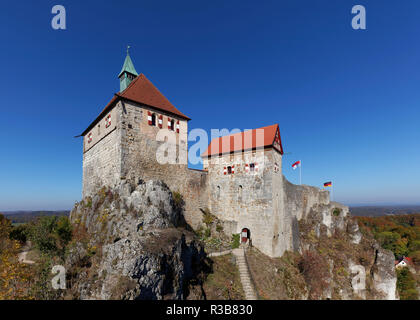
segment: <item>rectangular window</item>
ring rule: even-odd
[[[250,167],[250,172],[254,172],[255,170],[255,164],[253,163],[251,163],[249,167]]]

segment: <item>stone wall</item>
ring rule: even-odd
[[[83,151],[86,152],[96,145],[99,142],[110,133],[116,129],[118,120],[118,108],[115,108],[110,111],[83,137]]]
[[[212,214],[225,221],[228,227],[227,232],[232,233],[240,233],[243,228],[249,228],[253,245],[269,256],[273,256],[273,250],[277,250],[273,242],[279,240],[274,237],[274,232],[278,232],[280,222],[274,209],[278,210],[281,206],[276,194],[273,190],[273,183],[281,185],[281,156],[277,151],[267,150],[248,151],[241,153],[227,154],[205,160],[204,167],[206,167],[209,175],[208,182],[209,208]],[[258,170],[246,172],[246,165],[253,163],[258,166]],[[227,166],[233,166],[234,174],[224,173]],[[274,163],[277,163],[278,172],[274,172]]]
[[[167,130],[167,120],[168,115],[164,114],[163,128],[161,129],[155,126],[149,126],[147,118],[149,109],[143,106],[127,103],[123,103],[121,108],[122,162],[121,178],[132,181],[145,180],[163,180],[173,192],[179,192],[183,197],[185,204],[185,211],[184,215],[187,222],[194,227],[198,226],[201,222],[201,209],[205,209],[207,205],[206,194],[206,183],[207,173],[203,171],[192,170],[188,168],[187,161],[187,135],[188,129],[186,121],[181,119],[175,119],[180,121],[180,130],[179,134],[175,132]],[[157,157],[158,150],[166,150],[168,159],[172,153],[176,153],[175,161],[178,163],[159,163]],[[161,134],[165,132],[173,137],[173,142],[170,137],[167,142],[163,141],[157,141],[157,133]]]
[[[118,183],[120,176],[121,164],[120,157],[121,159],[120,137],[119,132],[115,127],[114,130],[109,133],[87,151],[83,155],[83,198],[96,192],[97,189],[105,185],[112,186]]]
[[[283,181],[283,189],[285,197],[285,208],[287,215],[292,218],[295,217],[298,221],[306,217],[310,210],[314,205],[321,204],[328,205],[330,202],[329,192],[315,187],[304,185],[294,185],[284,178]]]

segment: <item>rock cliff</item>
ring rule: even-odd
[[[113,190],[104,188],[92,198],[88,197],[76,204],[69,217],[75,227],[76,239],[69,250],[66,265],[70,285],[69,298],[86,299],[184,299],[188,294],[188,286],[191,281],[197,283],[200,272],[205,264],[203,247],[193,239],[193,234],[185,228],[182,217],[182,200],[175,198],[166,185],[161,182],[153,181],[141,182],[136,186],[126,183]]]
[[[282,258],[272,259],[265,257],[254,248],[248,249],[247,254],[252,276],[261,297],[269,299],[380,299],[397,300],[396,285],[397,279],[394,266],[394,256],[391,252],[380,247],[375,240],[368,235],[363,235],[360,231],[356,220],[352,218],[347,207],[335,202],[317,203],[312,204],[293,226],[295,252],[287,252]],[[275,285],[271,282],[275,278]]]
[[[86,198],[76,205],[69,216],[75,228],[73,244],[68,249],[66,264],[69,287],[66,298],[73,299],[172,299],[203,298],[207,294],[202,290],[210,284],[204,283],[212,262],[206,257],[203,243],[199,242],[183,219],[183,199],[176,193],[172,193],[166,185],[159,181],[140,181],[136,186],[126,182],[114,189],[103,188],[95,196]],[[361,233],[357,223],[351,216],[347,207],[335,202],[323,201],[313,201],[306,204],[298,217],[292,221],[293,246],[294,252],[288,252],[281,258],[269,258],[254,248],[248,249],[246,255],[252,277],[259,296],[268,299],[396,299],[396,279],[393,254],[379,246],[374,239]],[[298,210],[300,201],[297,197],[292,204],[288,210]],[[230,233],[219,242],[229,245]],[[195,291],[191,296],[189,289]]]

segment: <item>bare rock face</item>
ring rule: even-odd
[[[172,193],[165,184],[159,181],[141,182],[136,186],[125,183],[113,190],[103,188],[94,198],[87,198],[74,206],[70,218],[80,237],[70,250],[67,260],[71,287],[71,298],[86,299],[184,299],[188,293],[188,283],[192,280],[197,282],[205,256],[203,248],[195,242],[192,233],[183,228],[182,209],[181,204],[175,202]]]
[[[377,243],[374,247],[375,253],[375,263],[372,269],[373,275],[373,285],[375,289],[383,299],[390,300],[397,300],[396,291],[396,277],[394,263],[394,256],[392,252],[388,250],[381,248]]]
[[[360,232],[357,220],[353,219],[349,213],[348,207],[333,202],[329,204],[317,204],[311,207],[307,215],[299,221],[300,241],[300,253],[307,258],[303,260],[303,269],[314,274],[319,274],[319,278],[309,282],[310,299],[380,299],[393,300],[397,299],[396,292],[396,285],[397,279],[394,264],[394,256],[392,252],[381,248],[374,239]],[[322,269],[327,271],[317,273],[315,269]]]

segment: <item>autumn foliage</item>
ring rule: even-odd
[[[371,233],[380,244],[384,248],[392,251],[397,259],[404,256],[413,257],[414,263],[418,266],[420,266],[420,215],[412,214],[410,215],[397,215],[377,217],[358,217],[359,225],[363,233],[364,232]]]
[[[30,273],[29,266],[19,263],[18,256],[20,245],[18,241],[9,239],[9,234],[12,228],[10,221],[0,214],[0,300],[31,299],[30,290]]]

